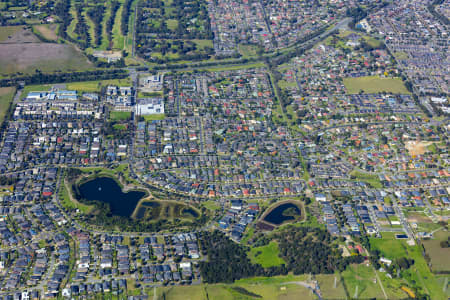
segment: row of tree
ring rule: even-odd
[[[95,46],[100,46],[102,41],[102,23],[104,15],[105,9],[104,5],[97,5],[87,11],[87,14],[94,24],[95,37],[94,42]]]
[[[77,17],[77,22],[74,31],[77,35],[77,43],[80,47],[82,49],[88,48],[90,45],[90,39],[88,26],[87,26],[85,18],[83,14],[83,5],[81,4],[77,4],[75,9]]]
[[[106,30],[107,36],[109,43],[108,49],[111,49],[113,45],[112,38],[112,30],[114,25],[116,14],[120,6],[120,3],[117,1],[112,1],[111,4],[110,10],[110,14],[109,18],[106,23]]]
[[[130,11],[132,3],[133,0],[125,0],[122,11],[121,20],[121,31],[124,36],[126,36],[128,33],[128,27]]]
[[[12,86],[16,86],[20,83],[24,83],[25,85],[38,84],[44,84],[64,82],[89,81],[99,80],[118,79],[126,78],[128,75],[127,71],[122,69],[107,69],[103,70],[98,70],[78,72],[71,72],[51,73],[49,74],[40,72],[38,69],[34,74],[19,76],[11,77],[0,79],[0,87]]]

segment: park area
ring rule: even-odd
[[[380,93],[384,92],[398,94],[410,94],[403,82],[400,78],[383,78],[376,76],[367,76],[363,77],[347,78],[342,79],[348,94],[357,94],[361,92],[366,93]]]

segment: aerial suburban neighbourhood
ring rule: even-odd
[[[117,0],[0,0],[0,299],[166,299],[170,300],[313,299],[450,299],[450,55],[450,1],[446,0]]]

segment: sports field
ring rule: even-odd
[[[408,91],[400,78],[383,78],[376,76],[365,76],[367,77],[348,78],[344,78],[343,81],[348,94],[356,94],[362,91],[365,93],[376,93],[387,92],[397,94],[410,94],[410,92]]]

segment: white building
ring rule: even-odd
[[[135,109],[136,115],[145,115],[160,114],[164,114],[164,102],[162,98],[144,98],[142,99],[138,99]]]

